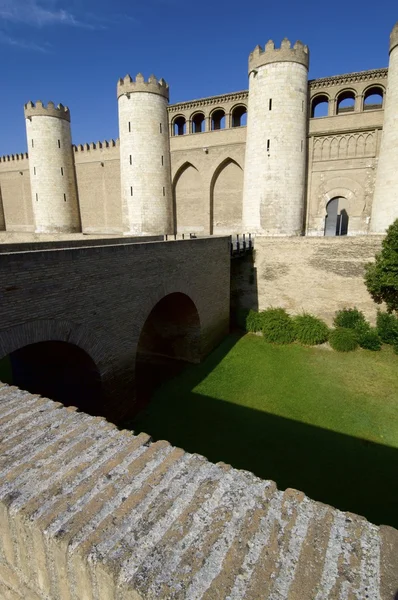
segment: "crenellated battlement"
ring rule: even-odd
[[[272,63],[279,62],[295,62],[304,65],[308,70],[309,64],[309,50],[307,45],[305,45],[300,41],[298,41],[292,46],[290,41],[286,38],[284,38],[280,48],[275,48],[275,44],[272,39],[268,41],[264,49],[258,44],[249,57],[249,74],[254,70],[261,66]]]
[[[28,153],[18,153],[20,154],[16,154],[0,156],[0,163],[15,161],[20,161],[27,160],[28,158]]]
[[[39,99],[35,104],[31,101],[24,105],[24,110],[25,118],[29,119],[34,116],[49,116],[66,120],[66,121],[70,122],[70,112],[69,108],[60,103],[56,106],[52,101],[48,102],[47,106]]]
[[[86,144],[73,145],[72,147],[75,153],[96,150],[118,147],[120,144],[119,139],[115,140],[111,139],[112,140],[107,140],[95,142],[86,143]]]
[[[159,80],[153,75],[150,76],[147,81],[141,73],[138,73],[134,81],[129,74],[124,77],[124,79],[119,79],[117,86],[117,97],[127,94],[138,92],[154,93],[162,96],[169,100],[169,86],[163,78]]]
[[[397,22],[392,30],[391,34],[390,35],[390,46],[389,48],[390,52],[396,47],[398,46],[398,22]]]

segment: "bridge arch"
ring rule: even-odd
[[[100,364],[105,358],[102,354],[101,346],[91,332],[85,327],[65,321],[47,320],[38,320],[25,322],[0,331],[0,359],[2,367],[2,374],[4,381],[26,390],[63,403],[67,406],[72,405],[86,412],[97,415],[102,412],[102,401],[104,390]]]
[[[195,303],[187,293],[175,291],[166,294],[150,305],[150,310],[146,311],[137,343],[135,371],[137,410],[143,406],[150,398],[151,393],[160,383],[179,372],[186,363],[199,363],[202,355],[202,332],[199,311]]]

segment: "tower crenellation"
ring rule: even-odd
[[[70,122],[70,112],[69,108],[61,104],[55,105],[52,101],[48,102],[47,106],[39,99],[35,104],[31,100],[25,105],[24,110],[25,118],[30,118],[34,116],[44,116],[53,117],[66,120],[66,121]]]
[[[287,38],[283,38],[280,48],[276,48],[273,40],[268,41],[263,49],[259,44],[249,56],[249,73],[253,70],[257,69],[261,66],[272,63],[282,62],[298,63],[304,65],[308,70],[309,62],[309,51],[308,46],[304,45],[301,41],[297,41],[293,46]]]
[[[263,49],[258,45],[249,57],[249,91],[248,114],[243,193],[243,221],[245,229],[261,235],[301,235],[303,224],[307,135],[308,77],[309,55],[308,47],[298,41],[292,46],[289,40],[285,38],[278,49],[271,39]]]
[[[29,155],[29,164],[33,212],[35,224],[35,231],[39,233],[71,233],[80,231],[81,227],[74,159],[71,139],[70,112],[68,108],[61,104],[55,105],[52,101],[45,106],[40,100],[35,103],[29,101],[25,106],[26,131]]]
[[[134,81],[129,75],[118,81],[117,88],[119,115],[120,145],[120,166],[123,224],[125,232],[137,235],[154,235],[172,232],[172,196],[170,146],[167,107],[169,95],[169,88],[166,82],[152,75],[146,80],[139,72]]]
[[[391,32],[390,37],[390,46],[389,48],[390,52],[395,48],[398,46],[398,22],[397,22]]]
[[[371,225],[370,229],[372,233],[380,234],[385,232],[388,227],[398,216],[398,172],[397,168],[398,160],[398,21],[392,30],[390,37],[388,81],[385,102],[383,127],[372,208]]]
[[[137,92],[141,92],[159,94],[169,100],[169,87],[163,78],[158,80],[154,75],[150,75],[147,81],[141,73],[138,73],[134,80],[128,73],[123,79],[119,79],[117,86],[117,95],[118,99],[122,95]]]

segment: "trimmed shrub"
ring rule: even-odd
[[[268,342],[279,344],[288,344],[293,342],[296,338],[296,334],[294,324],[292,319],[284,309],[280,308],[269,308],[262,312],[262,317],[263,323],[262,328],[264,339]]]
[[[337,328],[344,328],[353,329],[361,327],[364,324],[366,324],[366,320],[364,314],[360,311],[354,307],[354,308],[343,309],[335,313],[334,322],[334,326]]]
[[[304,313],[301,315],[296,315],[293,319],[296,334],[296,338],[302,345],[316,345],[321,344],[327,341],[329,333],[329,329],[324,321],[308,313]]]
[[[250,310],[246,317],[246,331],[254,333],[262,330],[263,321],[261,313],[253,310]]]
[[[380,311],[378,311],[377,314],[377,321],[376,319],[378,333],[382,341],[387,344],[398,345],[398,319],[395,315]]]
[[[358,336],[355,330],[347,328],[339,327],[330,332],[329,337],[329,342],[332,348],[337,351],[342,352],[346,352],[355,350],[358,346]]]
[[[359,345],[363,348],[369,350],[376,351],[380,351],[381,349],[382,342],[379,336],[378,332],[376,328],[370,328],[365,331],[361,332],[357,332]]]

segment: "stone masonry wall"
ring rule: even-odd
[[[134,409],[134,385],[136,349],[143,326],[152,309],[165,295],[177,292],[184,293],[194,302],[199,315],[201,330],[201,355],[207,354],[229,329],[229,310],[230,255],[228,238],[209,238],[177,241],[130,243],[86,247],[6,253],[0,255],[0,358],[19,348],[32,343],[49,340],[65,341],[76,345],[87,352],[97,366],[103,382],[104,398],[98,401],[97,414],[103,414],[115,421],[129,415]],[[113,393],[118,399],[118,403],[113,400]]]
[[[278,491],[273,481],[263,481],[246,471],[236,470],[222,463],[212,464],[200,455],[187,453],[163,441],[152,443],[148,435],[121,431],[103,419],[89,416],[43,398],[0,384],[0,597],[5,600],[217,600],[257,600],[261,599],[326,600],[345,598],[376,600],[393,600],[398,586],[398,531],[390,527],[372,525],[363,518],[311,500],[297,490]]]
[[[335,311],[347,307],[356,307],[364,312],[371,322],[375,321],[377,305],[373,301],[367,291],[363,281],[364,264],[374,260],[375,254],[381,247],[382,236],[362,236],[360,237],[318,238],[303,237],[293,238],[279,238],[255,237],[254,263],[250,257],[235,260],[232,269],[232,285],[231,289],[236,309],[247,309],[252,308],[262,310],[268,307],[283,307],[293,314],[307,311],[324,319],[331,326]]]

